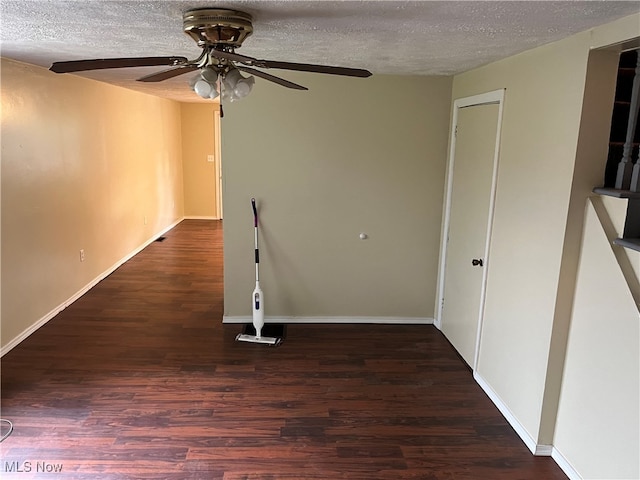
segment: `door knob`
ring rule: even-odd
[[[472,266],[478,266],[482,267],[483,265],[483,260],[481,259],[472,259]]]

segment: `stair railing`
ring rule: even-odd
[[[634,136],[640,108],[640,103],[639,99],[640,93],[640,52],[636,51],[637,59],[635,71],[635,75],[633,80],[629,114],[625,142],[623,148],[623,157],[618,165],[615,188],[621,190],[629,190],[633,192],[640,192],[640,151],[637,160],[634,166],[632,159],[632,155]]]

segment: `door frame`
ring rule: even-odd
[[[446,269],[446,260],[451,210],[453,186],[453,166],[455,157],[456,137],[456,128],[460,109],[475,106],[490,104],[498,104],[498,113],[494,153],[492,179],[489,203],[487,234],[485,241],[484,258],[484,266],[482,272],[480,299],[480,305],[478,313],[478,328],[476,334],[476,341],[474,359],[472,368],[475,372],[477,366],[484,313],[487,280],[489,264],[489,252],[494,214],[500,146],[505,90],[507,89],[500,89],[485,93],[457,99],[453,102],[453,112],[450,132],[449,151],[446,174],[446,188],[441,237],[439,270],[438,275],[438,290],[435,321],[435,325],[440,331],[442,327],[442,317],[444,301],[444,292]]]
[[[220,108],[214,110],[214,128],[215,150],[215,156],[216,160],[215,164],[216,200],[216,215],[217,219],[222,220],[223,218],[223,203],[222,205],[223,196],[222,187],[223,189],[222,172],[221,139],[221,121]]]

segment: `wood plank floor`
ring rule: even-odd
[[[551,458],[533,456],[471,377],[471,373],[439,331],[430,326],[346,326],[293,325],[288,328],[286,341],[278,348],[234,342],[241,326],[223,326],[222,225],[214,221],[184,221],[168,234],[163,242],[155,242],[2,358],[2,417],[14,422],[15,432],[1,444],[1,478],[269,480],[342,479],[367,480],[566,479]]]

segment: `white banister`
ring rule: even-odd
[[[635,75],[633,80],[629,115],[625,142],[623,148],[623,155],[618,167],[615,185],[615,189],[626,190],[631,190],[634,171],[634,166],[632,160],[633,143],[640,104],[639,100],[640,86],[640,56],[636,50],[637,59],[635,71]],[[636,183],[635,187],[638,188],[638,174],[636,174]],[[639,168],[637,162],[635,167],[636,173]]]

